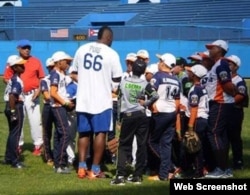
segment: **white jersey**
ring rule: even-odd
[[[112,78],[117,78],[122,76],[122,68],[120,60],[118,53],[111,48],[106,45],[101,43],[94,42],[92,43],[88,43],[82,46],[76,51],[70,72],[78,71],[78,83],[76,103],[76,112],[84,112],[92,114],[98,114],[108,109],[112,109],[112,94],[111,96],[112,88]]]
[[[65,80],[66,75],[56,70],[52,70],[50,74],[50,84],[51,86],[54,85],[58,87],[58,91],[57,92],[58,94],[64,101],[69,102],[69,101],[66,89],[66,78]],[[62,106],[63,105],[59,105],[54,98],[51,98],[51,106],[54,107]]]
[[[25,99],[23,92],[23,82],[19,76],[15,75],[10,79],[9,80],[6,86],[4,94],[4,101],[7,102],[9,101],[9,94],[12,93],[18,95],[18,101],[24,101],[24,97]]]
[[[191,107],[198,107],[197,118],[203,118],[207,119],[208,117],[209,108],[208,103],[208,97],[207,90],[200,84],[195,84],[197,85],[193,85],[190,90],[188,96],[188,104],[189,116],[187,117],[190,117],[190,113]]]

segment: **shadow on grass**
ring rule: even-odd
[[[78,195],[82,194],[91,195],[93,194],[98,195],[118,195],[116,194],[123,195],[137,195],[141,194],[146,195],[169,195],[169,191],[170,191],[168,183],[166,183],[159,185],[155,186],[149,185],[151,186],[138,185],[138,183],[136,188],[135,185],[116,186],[112,186],[112,188],[108,189],[103,189],[98,191],[90,190],[86,190],[85,191],[84,186],[82,190],[75,190],[60,192],[51,193],[51,195],[66,195],[71,194]]]

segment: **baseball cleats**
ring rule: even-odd
[[[35,156],[41,156],[42,152],[42,146],[35,146],[33,152],[31,153]]]
[[[11,166],[12,168],[21,169],[25,167],[24,164],[23,164],[20,162],[17,163]]]
[[[111,180],[110,185],[124,186],[125,184],[125,177],[123,176],[116,176],[115,178]]]
[[[216,168],[211,172],[208,172],[205,176],[204,178],[215,178],[213,179],[218,178],[222,178],[222,176],[223,176],[225,172],[219,168],[218,167]]]
[[[67,167],[59,167],[55,169],[55,172],[61,174],[70,174],[71,172],[69,168]]]
[[[77,175],[78,173],[78,178],[82,179],[86,177],[86,169],[82,168],[80,168],[79,167],[78,171]]]
[[[102,178],[106,178],[106,177],[105,173],[104,173],[100,171],[99,173],[95,173],[91,170],[89,171],[87,171],[87,178],[90,179]]]
[[[135,176],[131,175],[125,180],[129,183],[137,184],[141,184],[143,179],[142,178],[141,176]]]

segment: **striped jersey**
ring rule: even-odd
[[[64,102],[69,102],[69,101],[66,89],[66,78],[65,80],[66,75],[56,70],[52,70],[50,73],[50,86],[56,86],[58,87],[58,91],[57,92],[60,97],[66,101]],[[63,106],[58,103],[57,103],[55,99],[51,97],[51,105],[52,107],[61,106]]]
[[[237,75],[233,77],[232,80],[233,84],[237,87],[238,91],[238,93],[244,96],[244,98],[242,102],[237,104],[237,106],[242,107],[248,107],[249,98],[248,95],[248,91],[247,86],[245,80],[239,75]]]
[[[42,93],[45,91],[51,92],[50,91],[50,75],[47,75],[46,77],[41,80],[40,85],[40,89]],[[48,103],[46,104],[50,103],[50,100],[45,100],[44,98],[43,103]]]
[[[188,110],[190,110],[192,106],[193,107],[198,107],[197,118],[203,118],[207,119],[208,117],[209,108],[208,103],[208,97],[207,90],[200,84],[196,84],[191,87],[191,88],[188,95]],[[190,112],[189,113],[190,115]]]
[[[219,59],[213,66],[207,75],[207,82],[205,85],[208,93],[209,99],[210,100],[212,100],[218,103],[232,103],[234,102],[234,98],[230,95],[224,92],[222,86],[223,84],[231,81],[231,72],[229,68],[229,65],[227,61],[222,59]]]
[[[24,96],[23,92],[23,88],[24,88],[23,82],[20,77],[15,74],[14,74],[8,82],[5,89],[4,97],[4,101],[9,101],[9,94],[13,94],[17,96],[18,96],[18,101],[24,101],[25,96]]]

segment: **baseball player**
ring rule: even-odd
[[[189,91],[188,96],[188,101],[187,108],[190,114],[188,117],[188,122],[187,127],[188,128],[184,129],[185,133],[192,134],[195,130],[201,143],[207,138],[206,133],[208,125],[207,121],[208,117],[209,108],[208,107],[208,95],[206,89],[202,86],[200,82],[201,78],[207,74],[207,70],[202,64],[197,64],[189,68],[188,65],[186,68],[189,80],[192,82],[192,86]],[[182,171],[191,171],[187,169],[191,167],[192,174],[187,177],[196,178],[203,178],[203,169],[204,165],[203,160],[204,160],[203,153],[202,149],[196,153],[192,154],[187,153],[183,147],[181,153],[181,162],[182,166],[181,167]]]
[[[77,125],[78,133],[79,133],[78,140],[79,163],[78,168],[78,177],[83,178],[88,177],[89,179],[93,179],[103,177],[100,167],[101,159],[102,159],[106,144],[106,133],[113,130],[112,122],[112,98],[111,94],[112,90],[112,82],[120,82],[122,74],[122,67],[118,53],[110,47],[113,40],[113,33],[111,28],[107,26],[104,26],[99,29],[97,42],[88,43],[82,46],[76,51],[73,64],[70,70],[71,75],[78,75],[78,85],[76,99]],[[94,152],[93,157],[93,161],[89,171],[87,166],[86,157],[88,152],[90,136],[94,134],[94,139],[93,148]]]
[[[33,141],[34,147],[32,155],[39,156],[41,155],[43,141],[42,132],[40,105],[39,99],[40,89],[40,80],[46,76],[44,72],[43,67],[39,59],[31,55],[31,50],[32,46],[29,40],[24,39],[17,42],[17,47],[20,57],[26,60],[25,67],[25,72],[20,76],[23,81],[24,85],[24,92],[25,98],[24,102],[25,112],[27,115],[30,126],[31,136]],[[4,73],[4,81],[8,81],[13,74],[12,69],[7,66]],[[21,146],[24,144],[23,131],[19,142],[20,150],[21,152]]]
[[[233,116],[233,120],[228,131],[230,145],[231,145],[233,161],[233,169],[243,169],[244,164],[243,159],[243,145],[241,136],[243,119],[244,119],[244,107],[248,107],[249,99],[247,86],[245,81],[238,73],[238,71],[241,65],[241,61],[239,57],[235,55],[230,56],[226,58],[228,60],[230,69],[232,74],[232,80],[233,84],[237,87],[238,91],[238,92],[234,98],[235,102],[235,103],[232,114]]]
[[[130,150],[135,136],[137,140],[137,145],[136,156],[137,158],[135,166],[135,170],[132,176],[127,179],[128,182],[139,184],[142,182],[142,177],[145,166],[146,156],[146,145],[148,130],[148,121],[145,109],[146,106],[149,106],[158,99],[158,95],[154,88],[146,81],[140,78],[141,75],[144,74],[147,64],[143,60],[137,59],[132,66],[132,70],[133,74],[132,77],[125,78],[121,82],[119,90],[119,99],[121,107],[122,119],[120,135],[119,140],[118,155],[116,177],[109,183],[112,185],[125,185],[125,179],[127,175],[126,170],[127,153],[132,151]],[[148,95],[148,99],[145,102],[145,97],[146,93]]]
[[[42,111],[42,117],[43,135],[44,149],[43,154],[44,160],[48,165],[53,166],[53,156],[51,144],[52,133],[53,129],[54,117],[52,111],[50,99],[50,73],[53,69],[54,67],[54,62],[51,57],[46,60],[46,66],[48,70],[49,74],[44,78],[41,81],[40,85],[41,93],[43,97],[43,103],[44,103]]]
[[[14,168],[22,169],[24,166],[20,161],[20,154],[18,151],[18,141],[19,141],[23,125],[24,117],[23,102],[24,104],[23,86],[23,82],[20,78],[20,75],[25,71],[24,65],[25,61],[20,57],[16,55],[13,55],[8,58],[8,63],[13,72],[13,75],[8,81],[5,92],[4,99],[6,101],[5,114],[8,121],[9,130],[9,134],[7,140],[4,163],[9,164]]]
[[[156,55],[159,59],[158,67],[159,71],[155,74],[151,80],[151,84],[156,88],[159,98],[152,106],[152,115],[155,125],[149,136],[149,144],[151,151],[160,161],[159,170],[157,175],[149,176],[149,180],[159,181],[160,180],[164,181],[168,180],[168,176],[172,166],[171,154],[172,150],[172,141],[175,131],[176,115],[180,102],[180,92],[181,88],[180,83],[176,77],[171,74],[171,68],[176,62],[175,56],[169,53],[165,53],[164,55]]]
[[[70,173],[68,166],[68,156],[66,150],[69,144],[70,138],[69,133],[70,135],[69,124],[67,118],[67,109],[71,109],[75,106],[73,102],[71,102],[67,96],[65,76],[65,72],[69,67],[70,62],[71,63],[72,59],[69,55],[62,51],[56,51],[52,56],[52,60],[54,61],[55,65],[54,69],[50,73],[50,90],[52,110],[54,117],[55,124],[54,143],[54,156],[53,154],[54,160],[55,172],[58,173],[65,174]]]
[[[210,44],[206,44],[206,47],[209,51],[209,56],[213,59],[215,63],[209,71],[207,75],[208,79],[207,78],[206,88],[208,92],[209,100],[209,113],[208,124],[209,126],[207,135],[212,149],[213,159],[210,163],[210,169],[211,169],[205,177],[208,178],[219,178],[223,177],[228,167],[228,143],[227,128],[229,128],[229,121],[232,120],[231,115],[233,109],[234,101],[234,97],[238,91],[232,82],[231,73],[227,60],[223,59],[228,50],[228,45],[226,41],[222,40],[217,40]]]

